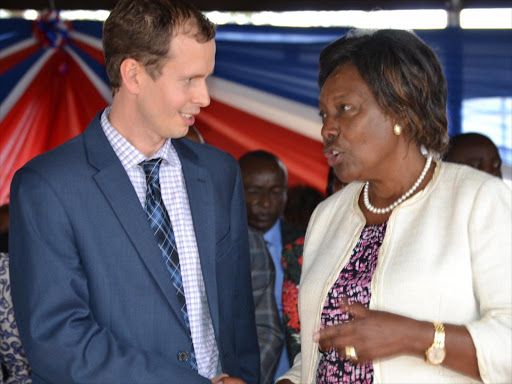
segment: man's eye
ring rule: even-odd
[[[191,82],[191,78],[187,78],[186,80],[185,78],[185,83],[187,83],[187,84]]]
[[[320,110],[319,115],[323,122],[327,117],[327,113],[321,111]]]
[[[352,106],[350,105],[341,105],[340,109],[344,111],[348,111],[352,109]]]

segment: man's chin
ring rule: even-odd
[[[173,130],[169,132],[168,137],[170,139],[178,139],[182,138],[186,136],[189,130],[189,126],[182,126],[184,127],[174,128]]]
[[[263,221],[253,222],[249,222],[249,226],[255,229],[264,233],[268,231],[274,225],[277,220],[273,220],[275,221]]]

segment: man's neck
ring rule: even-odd
[[[166,140],[156,135],[149,134],[147,129],[141,129],[143,124],[138,117],[136,106],[132,96],[123,94],[122,89],[115,94],[109,116],[109,122],[122,136],[147,158],[151,158],[165,143]]]

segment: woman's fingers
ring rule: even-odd
[[[343,343],[347,335],[347,331],[346,328],[349,328],[350,323],[344,323],[333,326],[329,326],[314,333],[313,338],[314,341],[319,343],[323,351],[328,350],[332,347],[339,347],[340,343]]]
[[[319,350],[322,352],[326,352],[330,350],[333,346],[333,340],[331,339],[325,339],[320,341],[319,342]]]
[[[351,347],[358,338],[356,325],[358,319],[365,319],[371,312],[363,305],[359,303],[348,304],[347,298],[342,298],[340,301],[339,306],[342,311],[348,313],[353,320],[336,325],[324,328],[314,333],[313,340],[319,344],[319,350],[323,352],[329,351],[330,349],[335,348],[341,358],[346,358],[346,347]]]
[[[356,303],[348,304],[347,300],[346,298],[342,298],[340,302],[339,307],[343,312],[347,312],[352,318],[356,319],[361,318],[365,318],[369,313],[369,309],[367,309],[364,305],[360,303]]]

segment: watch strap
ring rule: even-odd
[[[445,332],[443,323],[439,322],[435,322],[433,323],[435,332],[434,337],[434,341],[432,346],[438,348],[444,348],[445,344]]]

